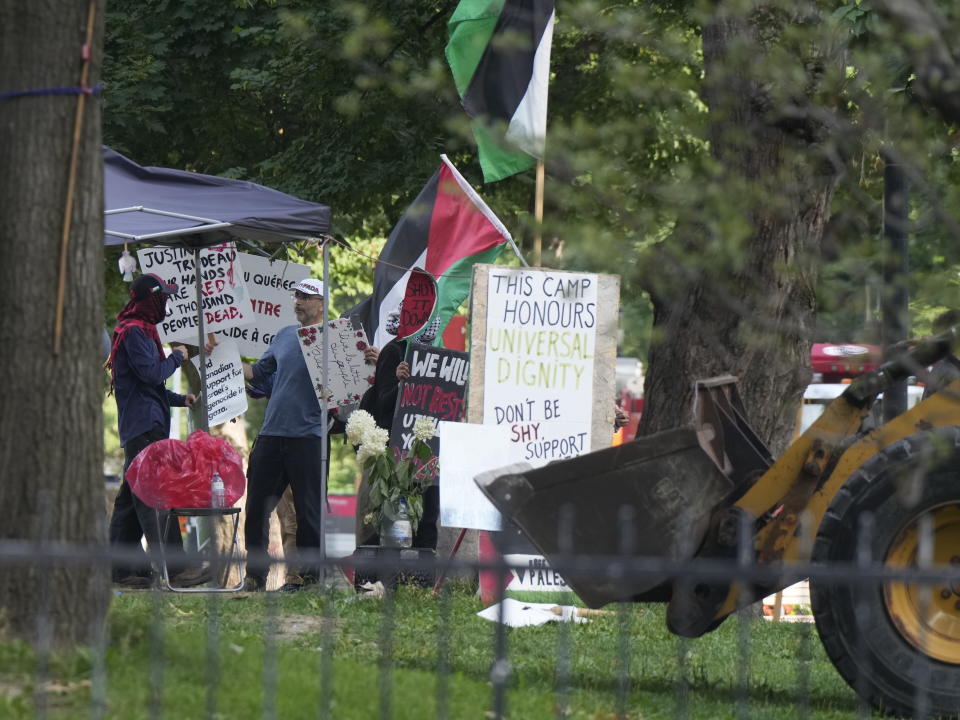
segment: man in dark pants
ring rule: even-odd
[[[156,326],[165,316],[167,298],[176,291],[176,286],[168,284],[154,274],[140,275],[130,286],[130,300],[118,315],[107,364],[111,371],[111,386],[117,402],[119,437],[125,454],[124,477],[129,466],[140,452],[152,443],[169,437],[171,406],[193,406],[196,397],[191,394],[184,396],[167,390],[164,383],[188,356],[183,345],[174,346],[170,357],[165,356]],[[109,526],[109,545],[118,548],[140,548],[144,536],[152,550],[157,548],[166,514],[161,512],[159,525],[156,512],[133,494],[128,483],[124,480],[116,498]],[[113,568],[113,582],[129,587],[149,587],[152,582],[150,564],[145,561],[133,567],[118,565]],[[174,576],[173,581],[182,586],[202,583],[210,576],[200,569],[188,569]],[[166,554],[184,553],[178,524],[172,524],[169,534],[163,540]]]
[[[297,523],[296,543],[298,550],[315,551],[319,549],[325,500],[321,493],[322,422],[330,423],[332,414],[321,410],[297,338],[297,324],[279,330],[265,354],[253,365],[244,365],[245,378],[263,388],[272,381],[272,389],[264,420],[249,459],[245,530],[245,540],[248,556],[245,591],[263,590],[270,565],[267,553],[269,519],[287,486],[291,486]],[[294,312],[300,326],[317,324],[325,319],[322,282],[309,278],[294,286]],[[305,585],[319,580],[319,567],[309,565],[299,569]],[[367,363],[377,362],[377,349],[369,346],[365,352]]]

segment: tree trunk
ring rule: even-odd
[[[704,96],[708,106],[710,150],[717,167],[713,204],[717,217],[708,214],[680,222],[674,235],[657,250],[655,279],[647,284],[654,302],[654,338],[646,374],[645,405],[639,432],[646,435],[690,422],[693,380],[729,373],[739,377],[741,393],[752,423],[776,456],[788,444],[804,386],[810,381],[809,350],[814,326],[816,263],[836,178],[819,157],[822,130],[801,111],[825,59],[798,58],[799,67],[807,70],[807,86],[784,89],[787,73],[771,79],[772,47],[784,51],[779,35],[792,20],[764,14],[756,6],[748,17],[726,13],[729,3],[720,3],[710,23],[703,28]]]
[[[103,474],[101,337],[103,280],[103,221],[100,98],[85,99],[66,273],[61,351],[54,353],[54,324],[61,240],[78,94],[40,94],[0,100],[0,233],[0,345],[6,350],[0,372],[4,396],[0,406],[0,464],[5,474],[0,486],[0,541],[67,542],[89,547],[106,545]],[[10,633],[38,641],[42,647],[94,640],[109,602],[109,575],[107,567],[93,564],[99,554],[91,552],[88,563],[8,565],[0,545],[0,615]],[[76,87],[80,82],[88,12],[88,2],[37,1],[0,4],[0,89],[5,91]],[[99,81],[103,30],[102,3],[97,6],[89,85]]]

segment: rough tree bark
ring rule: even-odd
[[[816,261],[836,179],[819,151],[823,132],[801,112],[825,64],[837,59],[820,55],[798,59],[805,75],[791,87],[775,86],[768,74],[784,52],[784,29],[797,21],[786,12],[770,11],[767,5],[721,2],[703,31],[704,97],[708,106],[711,152],[718,168],[714,182],[731,210],[725,228],[741,228],[724,236],[710,222],[681,220],[674,235],[658,249],[654,281],[646,283],[654,300],[654,339],[646,375],[645,406],[639,432],[647,434],[689,423],[691,416],[692,384],[695,379],[730,373],[739,377],[741,391],[751,422],[776,456],[788,443],[803,388],[809,380],[809,346],[814,328]],[[782,73],[781,83],[798,76]]]
[[[103,545],[106,539],[103,503],[101,398],[103,389],[101,346],[103,278],[102,255],[103,224],[100,101],[94,96],[86,99],[68,256],[61,352],[54,354],[54,323],[61,236],[78,94],[40,94],[0,100],[0,347],[4,348],[0,379],[4,395],[0,408],[0,466],[5,474],[0,486],[0,541],[63,541],[86,546]],[[109,600],[108,569],[89,563],[46,566],[5,563],[0,547],[0,614],[6,631],[47,644],[66,645],[94,640]],[[0,91],[15,91],[79,86],[88,12],[87,0],[0,3]],[[94,45],[89,85],[100,79],[103,4],[99,2],[94,18]]]

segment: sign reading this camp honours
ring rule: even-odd
[[[250,296],[250,301],[254,323],[224,330],[217,334],[236,340],[241,356],[253,358],[261,357],[278,331],[297,322],[293,310],[292,292],[295,284],[311,275],[310,266],[240,253],[239,257],[242,263],[244,280]]]
[[[205,376],[206,382],[204,393],[209,427],[224,423],[244,413],[248,405],[240,353],[235,342],[231,340],[222,340],[215,346],[210,354],[205,356]],[[191,360],[199,372],[199,355]]]
[[[468,392],[468,422],[450,433],[444,424],[441,464],[446,475],[452,471],[460,481],[441,492],[441,514],[445,525],[450,519],[473,524],[460,526],[495,530],[500,526],[497,510],[468,482],[483,472],[497,472],[510,463],[525,462],[535,467],[609,446],[613,437],[619,277],[531,268],[507,268],[490,265],[475,265],[471,301],[471,365]],[[523,559],[529,571],[515,573],[509,589],[563,591],[567,584],[542,559],[532,554]],[[489,579],[481,578],[481,595],[488,598],[495,594]],[[478,441],[496,450],[482,454],[469,452]]]
[[[410,342],[407,347],[406,360],[410,367],[410,377],[399,385],[397,403],[390,435],[390,446],[407,451],[413,442],[413,426],[419,417],[431,418],[436,423],[440,421],[457,422],[463,419],[465,406],[465,390],[469,372],[469,355],[463,352]],[[440,435],[436,434],[428,443],[434,455],[439,455]]]
[[[364,331],[355,327],[348,317],[327,322],[326,342],[327,346],[327,375],[325,388],[323,371],[324,341],[323,324],[309,325],[297,329],[298,338],[311,380],[321,406],[331,409],[358,403],[366,390],[373,383],[375,366],[365,363],[364,352],[368,345]]]
[[[238,254],[232,242],[201,250],[199,254],[203,318],[205,332],[214,332],[227,328],[246,325],[254,320]],[[170,298],[166,317],[156,326],[162,342],[181,341],[197,344],[198,336],[197,298],[193,254],[181,248],[153,247],[138,250],[137,255],[142,273],[152,273],[178,286],[178,292]]]
[[[510,426],[511,440],[524,446],[523,459],[535,465],[557,459],[574,457],[590,450],[593,400],[593,372],[598,322],[598,276],[590,274],[490,267],[487,288],[483,422]]]

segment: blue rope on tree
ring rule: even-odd
[[[51,88],[0,92],[0,100],[29,96],[56,95],[76,95],[80,94],[95,95],[100,95],[102,90],[102,83],[99,83],[92,87],[77,86],[71,87]]]

